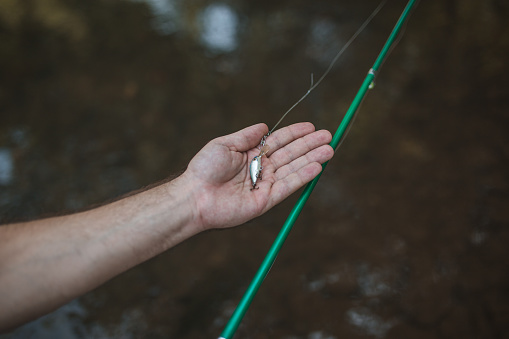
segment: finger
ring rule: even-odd
[[[243,152],[247,151],[259,145],[262,137],[268,133],[268,129],[267,124],[261,123],[254,125],[250,126],[232,134],[227,135],[216,139],[217,142],[229,148],[234,151]]]
[[[267,144],[269,145],[270,149],[267,155],[269,157],[276,151],[297,139],[315,131],[314,125],[308,122],[304,122],[291,125],[280,129],[271,134],[267,139]]]
[[[270,158],[276,169],[290,163],[296,159],[306,154],[312,150],[323,145],[328,144],[332,140],[332,136],[330,132],[326,130],[321,130],[306,135],[294,141],[273,153],[273,154]]]
[[[297,171],[285,177],[281,180],[276,181],[272,187],[271,197],[269,203],[270,207],[274,206],[279,203],[304,185],[309,182],[313,179],[321,172],[322,168],[320,164],[316,162],[313,162],[301,168]]]
[[[291,174],[296,172],[309,164],[315,162],[322,164],[327,161],[331,159],[334,154],[334,151],[332,147],[328,145],[323,145],[319,147],[314,149],[302,156],[279,168],[278,168],[274,174],[275,176],[275,180],[281,180]]]

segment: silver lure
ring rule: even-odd
[[[263,167],[261,165],[263,153],[259,155],[254,157],[251,162],[249,166],[249,170],[251,181],[253,186],[250,190],[257,189],[259,188],[257,187],[256,186],[257,180],[259,179],[261,180],[262,175],[261,171]]]
[[[260,144],[260,153],[251,160],[249,167],[249,172],[252,184],[251,190],[258,189],[256,185],[257,181],[262,179],[262,157],[269,151],[270,147],[265,143],[266,139],[270,133],[269,133],[263,137]]]

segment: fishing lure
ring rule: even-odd
[[[270,148],[265,142],[267,135],[262,138],[260,145],[260,153],[251,160],[249,168],[250,177],[252,182],[252,186],[251,191],[260,188],[256,186],[257,180],[262,180],[262,157],[268,152]]]
[[[279,120],[269,132],[262,137],[259,147],[260,151],[260,154],[252,159],[249,166],[249,174],[251,179],[252,185],[251,191],[258,188],[256,185],[257,181],[262,179],[262,161],[263,155],[267,154],[269,147],[266,143],[266,140],[288,114],[291,111],[301,102],[318,86],[331,70],[336,62],[339,58],[357,37],[367,26],[370,22],[377,14],[385,4],[387,0],[383,0],[379,5],[339,51],[331,62],[328,68],[315,84],[313,80],[313,74],[311,74],[311,83],[307,92],[285,112]],[[374,81],[370,84],[370,88],[374,87]]]

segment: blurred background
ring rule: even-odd
[[[509,4],[506,0],[423,0],[412,15],[403,37],[382,68],[377,83],[364,102],[349,135],[323,175],[236,334],[238,338],[333,339],[340,338],[500,338],[509,336],[509,110],[508,94]],[[82,210],[183,171],[194,154],[210,139],[262,121],[271,126],[309,87],[310,73],[320,77],[336,53],[375,8],[378,0],[335,1],[329,0],[258,1],[108,0],[0,0],[0,220],[2,224]],[[1,338],[217,338],[295,202],[297,194],[261,217],[236,229],[204,233],[131,270],[56,311]],[[306,120],[333,133],[407,2],[391,0],[336,64],[324,82],[284,120],[284,125]]]

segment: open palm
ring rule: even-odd
[[[196,216],[203,229],[228,227],[241,224],[265,212],[280,202],[319,174],[322,164],[333,156],[333,150],[328,144],[331,139],[331,133],[325,130],[317,131],[311,123],[298,123],[278,130],[268,137],[266,143],[270,148],[267,154],[262,158],[263,178],[256,183],[259,189],[253,190],[248,168],[252,159],[260,153],[258,146],[262,137],[269,131],[265,124],[259,124],[248,127],[238,132],[212,140],[193,158],[184,174],[193,184],[195,190]]]

